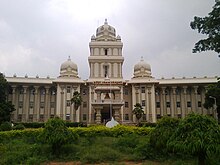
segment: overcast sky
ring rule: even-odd
[[[70,55],[72,60],[78,65],[79,76],[83,79],[89,78],[89,67],[88,63],[89,49],[89,43],[92,35],[96,33],[96,28],[104,23],[106,17],[110,26],[115,27],[117,35],[121,36],[123,44],[123,55],[125,59],[123,66],[123,75],[125,79],[130,79],[133,74],[133,66],[140,61],[142,55],[145,61],[151,65],[152,75],[157,78],[166,77],[164,78],[179,77],[189,77],[220,76],[220,60],[216,53],[210,52],[192,54],[192,49],[195,43],[204,36],[191,29],[189,25],[194,16],[205,16],[211,11],[214,4],[214,0],[0,0],[0,72],[2,72],[7,76],[11,76],[15,73],[19,76],[25,76],[34,77],[38,74],[41,78],[49,75],[52,77],[58,77],[60,66]]]

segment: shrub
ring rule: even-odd
[[[23,124],[18,124],[14,126],[13,129],[14,130],[24,130],[25,128]]]
[[[150,133],[150,143],[152,146],[153,147],[160,152],[163,151],[167,152],[166,151],[166,148],[167,142],[174,132],[177,127],[179,123],[179,119],[168,117],[164,117],[158,121],[157,125],[154,130]]]
[[[0,125],[0,130],[3,131],[8,131],[12,130],[12,126],[10,122],[5,122]]]
[[[41,136],[42,142],[44,142],[50,145],[52,149],[52,154],[57,156],[58,158],[60,154],[60,151],[61,147],[65,144],[70,143],[75,140],[76,136],[77,137],[74,133],[69,131],[65,125],[65,122],[61,119],[57,117],[56,117],[52,119],[49,119],[45,125],[45,127],[43,131]]]

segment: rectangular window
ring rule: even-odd
[[[128,95],[128,89],[125,89],[124,92],[125,95]]]
[[[87,102],[83,102],[83,107],[86,108],[87,106]]]
[[[141,93],[145,93],[145,87],[141,87]]]
[[[201,89],[199,89],[201,88],[197,89],[197,94],[200,95],[201,95]]]
[[[44,115],[42,113],[40,116],[40,120],[39,118],[40,121],[44,121]]]
[[[145,100],[142,100],[142,106],[145,106]]]
[[[31,95],[34,95],[35,93],[35,89],[31,89],[30,92]]]
[[[125,114],[125,120],[129,120],[129,114]]]
[[[51,105],[50,103],[51,108],[55,108],[55,102],[51,102]]]
[[[24,93],[24,89],[22,87],[19,91],[19,94],[23,94]]]
[[[45,104],[44,102],[40,102],[40,108],[44,108]]]
[[[176,95],[180,95],[181,91],[178,87],[175,92],[176,92]]]
[[[69,100],[67,100],[66,105],[68,107],[70,107],[71,103],[71,101]]]
[[[201,109],[202,105],[201,101],[198,101],[198,107],[200,107]]]
[[[54,118],[54,115],[50,115],[50,118]]]
[[[157,119],[161,119],[161,115],[159,114],[157,114]]]
[[[21,101],[19,101],[19,107],[20,109],[23,108],[23,102]]]
[[[156,102],[156,108],[160,108],[160,102]]]
[[[83,119],[84,121],[87,120],[87,114],[83,114]]]
[[[70,119],[70,114],[66,114],[66,120],[69,121]]]
[[[160,93],[159,89],[157,89],[156,88],[155,93],[158,97],[160,94]]]
[[[67,93],[70,93],[71,89],[71,87],[69,86],[67,86]]]
[[[29,121],[33,121],[33,115],[31,113],[29,116]]]
[[[169,95],[170,93],[169,89],[165,89],[165,95]]]
[[[22,120],[22,114],[19,114],[18,117],[18,122],[21,122]]]
[[[40,95],[45,95],[45,89],[41,89],[40,91]]]
[[[108,66],[105,65],[104,68],[104,76],[107,77],[108,75]]]
[[[29,104],[29,108],[32,109],[33,109],[34,105],[34,102],[30,102]]]
[[[181,114],[179,114],[176,116],[180,119],[181,118]]]
[[[181,106],[179,101],[177,102],[176,103],[177,108],[181,108],[179,107]]]
[[[146,121],[146,114],[143,114],[143,116],[142,120],[145,121]]]
[[[128,108],[128,102],[125,102],[125,107]]]
[[[170,102],[166,102],[166,107],[169,108],[170,108]]]
[[[189,95],[191,94],[191,88],[187,88],[186,92],[188,96]]]
[[[107,48],[105,49],[104,50],[105,55],[108,55],[108,49]]]
[[[187,107],[190,108],[191,106],[191,102],[189,100],[187,103]]]

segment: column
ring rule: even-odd
[[[197,94],[198,86],[193,86],[194,91],[193,94],[194,97],[192,97],[193,102],[192,103],[192,108],[194,112],[198,112],[198,101],[197,96],[198,98]]]
[[[12,86],[12,104],[14,105],[16,110],[13,112],[14,116],[13,120],[16,121],[18,116],[18,109],[16,107],[17,107],[16,96],[16,86]]]
[[[28,86],[23,86],[24,91],[23,92],[23,108],[22,115],[23,113],[22,117],[22,121],[24,122],[27,122],[28,118],[28,103],[27,90]]]
[[[39,98],[38,91],[39,87],[38,86],[34,86],[35,91],[34,102],[34,107],[33,118],[33,122],[38,122],[39,118],[39,112],[40,114],[39,110],[39,106],[40,102],[39,104]]]
[[[44,113],[45,115],[44,120],[48,120],[50,112],[50,106],[49,108],[50,103],[49,96],[49,87],[45,87],[46,92],[45,95],[46,93],[45,102],[45,109]]]
[[[177,117],[176,103],[176,87],[172,87],[171,98],[171,116],[173,117]]]
[[[152,110],[151,99],[152,101],[151,94],[151,87],[147,87],[148,98],[147,96],[148,100],[146,101],[150,104],[148,106],[149,108],[149,122],[153,122],[153,118],[152,114],[153,116]]]
[[[101,107],[96,107],[95,111],[96,109],[96,124],[101,124]]]
[[[162,109],[163,113],[163,116],[166,116],[167,115],[167,111],[166,108],[167,110],[166,103],[166,98],[165,93],[166,87],[161,87],[162,91],[162,97],[163,111]]]
[[[187,103],[187,86],[183,86],[182,90],[183,88],[183,92],[181,92],[181,108],[182,118],[183,118],[188,114],[187,105],[186,107]]]
[[[101,63],[98,63],[98,68],[99,66],[98,73],[99,77],[101,77],[101,69],[102,71],[101,67]]]
[[[116,77],[120,77],[120,63],[116,63],[118,64],[118,69],[117,70],[118,76]]]
[[[64,86],[61,87],[61,93],[60,91],[61,96],[60,101],[60,118],[64,120],[64,115],[63,114],[65,110],[64,107]]]
[[[120,112],[119,114],[120,107],[113,107],[114,111],[114,117],[116,121],[120,122]]]
[[[111,63],[111,76],[113,79],[114,75],[114,66],[113,65],[115,64]]]

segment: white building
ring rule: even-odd
[[[132,111],[136,103],[140,103],[143,107],[145,113],[142,119],[144,121],[153,122],[165,115],[181,118],[185,116],[192,111],[204,114],[212,114],[212,110],[206,110],[203,106],[207,84],[217,83],[217,77],[207,78],[189,78],[155,79],[151,74],[151,66],[145,62],[143,58],[134,66],[134,72],[133,77],[129,80],[123,80],[122,67],[124,59],[122,52],[123,44],[119,35],[116,36],[116,29],[108,24],[106,19],[104,25],[97,28],[95,36],[93,35],[89,44],[90,50],[88,59],[90,70],[90,75],[88,80],[81,80],[78,75],[78,68],[76,64],[69,59],[60,66],[60,75],[56,78],[41,78],[17,77],[15,76],[6,78],[10,84],[11,88],[8,99],[15,105],[16,110],[12,116],[12,120],[16,122],[43,122],[52,117],[58,116],[65,120],[74,122],[97,123],[104,123],[109,120],[112,115],[120,123],[135,122],[135,118]],[[73,106],[70,101],[74,91],[79,91],[83,101],[78,110],[74,110]]]

